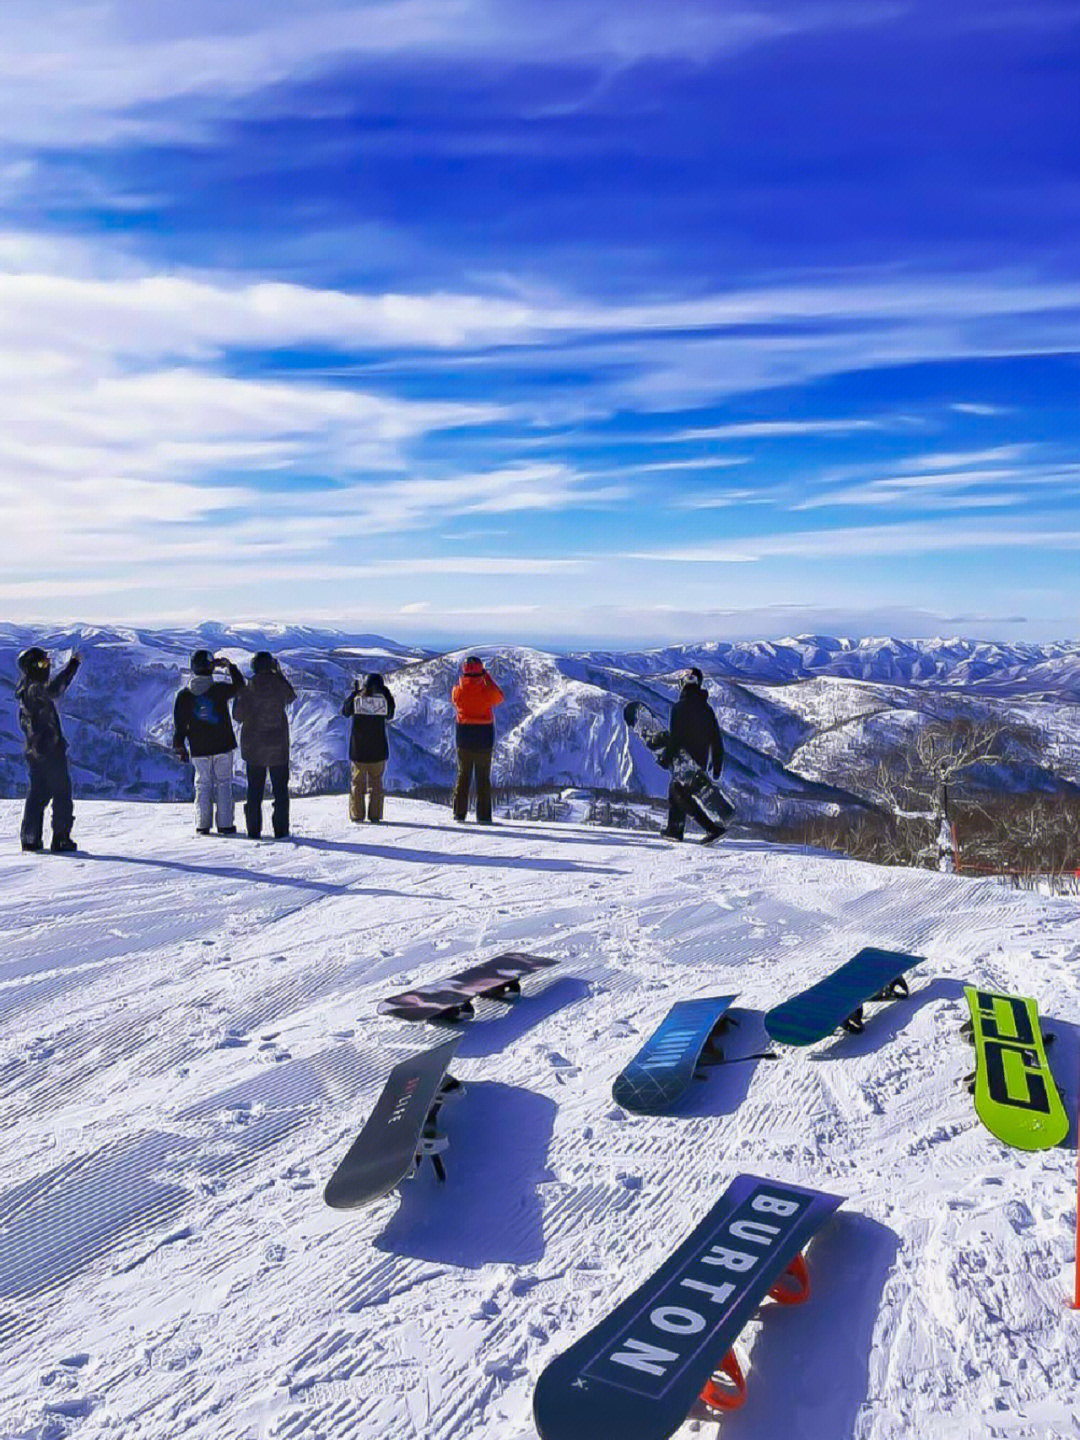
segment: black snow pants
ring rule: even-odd
[[[21,829],[22,845],[40,847],[42,843],[44,816],[47,806],[52,803],[52,832],[53,844],[69,840],[73,823],[73,803],[71,782],[66,753],[62,751],[39,757],[27,757],[29,780]]]
[[[289,833],[289,797],[288,788],[289,768],[288,764],[267,767],[248,764],[246,768],[247,784],[247,797],[245,803],[245,816],[248,835],[257,839],[262,833],[262,806],[268,773],[273,795],[272,824],[275,837],[281,838]]]
[[[691,815],[705,832],[714,834],[718,828],[702,808],[694,795],[683,785],[676,781],[672,781],[669,787],[667,833],[672,836],[683,837],[687,817]]]

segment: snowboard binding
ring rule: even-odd
[[[718,1414],[740,1408],[745,1401],[747,1391],[746,1380],[734,1350],[727,1352],[719,1368],[705,1385],[699,1398],[700,1411],[695,1412],[697,1418],[716,1419]],[[768,1291],[769,1297],[779,1304],[790,1306],[804,1303],[810,1296],[810,1279],[804,1256],[800,1251],[792,1260],[779,1279]]]
[[[449,1147],[448,1137],[438,1131],[437,1124],[441,1107],[450,1096],[463,1094],[465,1086],[454,1077],[446,1074],[423,1124],[410,1178],[415,1177],[425,1158],[430,1159],[437,1179],[441,1182],[446,1181],[446,1171],[442,1156]]]

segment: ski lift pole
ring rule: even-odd
[[[1076,1311],[1080,1310],[1080,1143],[1078,1143],[1077,1182],[1076,1244],[1076,1250],[1074,1263],[1075,1273],[1075,1284],[1073,1301],[1070,1308]],[[1078,1105],[1078,1129],[1080,1129],[1080,1105]]]

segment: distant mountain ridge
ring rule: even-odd
[[[798,636],[778,641],[706,642],[639,651],[596,650],[558,654],[524,646],[480,647],[508,695],[499,713],[494,775],[498,785],[524,790],[565,786],[656,797],[666,791],[666,776],[622,721],[626,702],[641,699],[665,715],[691,665],[702,669],[727,738],[724,782],[744,818],[766,823],[864,805],[849,785],[852,773],[913,727],[935,719],[1008,713],[1038,731],[1040,744],[1012,757],[996,780],[1009,788],[1054,789],[1080,780],[1080,644],[1009,644],[947,639],[923,641]],[[196,647],[222,651],[247,669],[253,652],[265,648],[278,656],[300,694],[292,710],[292,784],[298,794],[343,790],[347,785],[346,724],[339,710],[356,677],[375,669],[388,676],[398,702],[387,781],[397,791],[450,786],[454,772],[454,721],[450,693],[466,651],[443,654],[376,635],[296,626],[226,626],[209,623],[192,628],[90,627],[53,628],[0,625],[0,794],[19,794],[23,783],[22,747],[13,698],[18,651],[32,643],[60,653],[78,647],[86,665],[63,704],[77,793],[175,800],[190,794],[190,772],[170,754],[172,703]]]

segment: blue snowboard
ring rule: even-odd
[[[863,1007],[868,1001],[901,998],[909,993],[904,973],[921,962],[920,957],[866,947],[838,969],[813,986],[770,1010],[764,1017],[765,1028],[773,1040],[791,1045],[806,1046],[821,1040],[840,1028],[856,1033],[863,1029]]]
[[[736,996],[698,998],[676,1003],[639,1052],[614,1081],[612,1093],[614,1101],[626,1110],[644,1114],[660,1114],[671,1111],[691,1085],[706,1046],[710,1047],[710,1057],[714,1062],[723,1057],[714,1040],[724,1024],[724,1017]]]
[[[705,1385],[722,1364],[734,1341],[789,1265],[841,1202],[837,1196],[741,1174],[659,1270],[541,1373],[534,1396],[534,1419],[542,1440],[667,1440],[691,1413]]]

